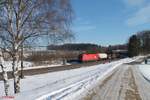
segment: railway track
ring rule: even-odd
[[[99,64],[105,63],[107,61],[97,61],[95,62],[89,62],[76,64],[68,65],[53,67],[47,67],[41,68],[31,69],[23,70],[24,77],[25,76],[30,76],[39,74],[43,74],[46,73],[59,71],[66,70],[74,69],[83,67],[87,67]],[[9,80],[11,78],[13,78],[13,76],[12,71],[9,71],[7,72]],[[4,79],[2,78],[2,74],[0,71],[0,80]],[[114,61],[117,59],[113,60]],[[20,70],[19,73],[20,75]]]

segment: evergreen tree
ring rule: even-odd
[[[144,30],[146,31],[142,31],[137,33],[137,37],[139,38],[141,42],[142,52],[141,53],[145,54],[149,54],[150,52],[150,30]]]
[[[137,56],[140,52],[140,39],[138,39],[136,35],[134,35],[129,38],[128,49],[128,53],[130,57]]]

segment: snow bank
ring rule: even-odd
[[[95,72],[91,75],[83,80],[77,82],[66,87],[56,91],[50,93],[42,96],[35,100],[60,100],[60,99],[65,100],[77,100],[77,98],[81,95],[79,94],[83,94],[88,90],[86,89],[90,88],[100,81],[100,80],[109,74],[120,65],[123,63],[128,63],[133,61],[133,59],[124,59],[122,60],[121,60],[111,64],[109,67],[105,67],[102,71],[102,69],[97,69],[97,72],[95,69]]]
[[[142,74],[146,79],[150,81],[150,59],[148,59],[148,63],[146,65],[143,61],[143,63],[138,65],[139,67],[139,69]]]
[[[85,89],[92,86],[92,84],[97,83],[95,82],[99,80],[109,73],[114,69],[123,63],[118,63],[117,65],[111,68],[105,72],[98,72],[94,74],[94,75],[88,78],[78,82],[67,87],[61,89],[57,91],[55,91],[49,94],[44,95],[37,99],[35,100],[43,100],[47,99],[45,100],[52,99],[57,100],[62,99],[66,99],[70,100],[76,97],[76,95],[77,95],[83,93],[85,92],[83,91],[87,90]],[[74,94],[72,94],[76,92],[78,91],[78,93]]]

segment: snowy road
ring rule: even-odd
[[[73,100],[150,100],[150,93],[149,95],[150,87],[150,82],[145,79],[140,72],[138,66],[134,65],[132,65],[124,64],[117,68],[116,71],[102,81],[101,81],[93,88],[86,91],[89,91],[85,93],[81,95],[81,94],[77,97],[71,99]]]

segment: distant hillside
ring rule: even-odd
[[[127,50],[127,45],[123,44],[124,45],[116,45],[105,47],[107,46],[101,46],[96,44],[84,43],[72,44],[74,43],[70,44],[66,44],[60,45],[50,45],[46,48],[49,50],[62,50],[77,51],[83,51],[92,53],[101,52],[108,52],[108,50],[117,50],[115,49]]]
[[[79,51],[94,52],[104,52],[105,51],[105,47],[104,47],[94,44],[86,43],[88,44],[82,43],[78,44],[70,44],[56,45],[50,45],[46,48],[49,50],[64,50],[75,51]]]

